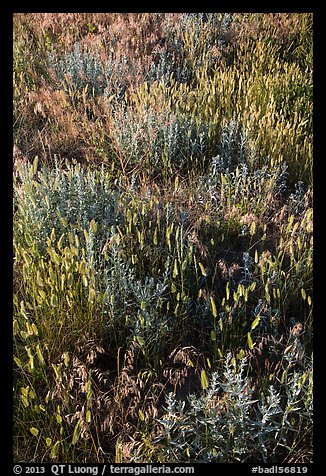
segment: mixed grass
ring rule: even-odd
[[[82,14],[14,14],[14,457],[16,462],[263,462],[306,463],[312,461],[313,387],[313,313],[312,54],[312,15],[304,13],[256,14]]]

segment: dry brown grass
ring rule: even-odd
[[[126,55],[135,59],[140,58],[146,61],[146,57],[150,56],[157,51],[164,44],[166,33],[164,27],[166,21],[165,14],[157,13],[15,13],[14,18],[14,25],[23,24],[29,31],[33,38],[46,35],[59,47],[66,51],[72,48],[76,41],[81,41],[85,44],[99,45],[99,40],[103,39],[102,47],[108,46],[106,39],[110,38],[110,44],[114,50],[114,55],[118,58],[122,55]],[[179,14],[170,14],[170,28],[177,28],[177,21]]]
[[[42,84],[17,99],[19,103],[15,108],[15,143],[31,161],[36,155],[46,161],[56,155],[60,157],[82,159],[100,162],[106,159],[105,147],[108,143],[107,138],[114,142],[115,125],[111,117],[111,108],[103,98],[85,97],[64,90],[50,69],[46,78],[35,71],[40,62],[47,61],[36,52],[46,49],[49,53],[54,49],[59,57],[65,52],[71,52],[77,40],[82,49],[95,52],[104,66],[111,57],[118,60],[125,56],[133,59],[133,68],[126,70],[122,79],[131,89],[144,81],[146,71],[153,60],[159,54],[166,40],[165,24],[166,20],[164,14],[146,13],[142,14],[102,13],[16,13],[14,17],[14,27],[19,39],[24,31],[25,43],[31,52],[33,48],[36,53],[28,72],[29,82],[33,78]],[[171,28],[176,24],[177,14],[172,14],[170,20]],[[21,82],[20,91],[25,83]],[[126,158],[120,157],[122,163]]]
[[[302,14],[298,13],[281,13],[247,14],[239,13],[234,16],[237,21],[233,25],[233,32],[232,39],[235,41],[241,41],[245,38],[258,39],[268,38],[276,41],[290,44],[291,41],[298,30],[299,25],[302,21]]]

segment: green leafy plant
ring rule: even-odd
[[[188,463],[192,462],[308,463],[312,461],[313,387],[313,254],[312,112],[313,108],[312,15],[304,13],[116,13],[24,14],[14,14],[13,84],[14,88],[14,239],[13,314],[14,459],[19,462]]]

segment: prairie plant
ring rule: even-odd
[[[22,164],[19,169],[20,179],[22,183],[15,188],[15,205],[17,209],[17,224],[22,219],[24,223],[23,228],[17,227],[23,235],[28,230],[43,253],[46,246],[46,240],[53,228],[58,239],[63,232],[67,235],[69,231],[77,232],[84,242],[83,230],[89,231],[92,219],[97,225],[93,225],[99,232],[103,240],[110,236],[111,226],[118,222],[118,215],[117,204],[118,196],[117,192],[113,192],[103,168],[100,172],[90,171],[85,172],[79,164],[68,164],[66,169],[60,168],[58,161],[53,168],[44,167],[41,171],[37,172],[37,160],[34,165]]]
[[[93,95],[102,94],[106,85],[106,78],[103,68],[100,63],[99,57],[95,53],[82,51],[79,43],[75,43],[73,52],[65,54],[61,59],[58,59],[56,55],[51,53],[49,55],[49,62],[50,68],[52,68],[57,78],[67,89],[71,88],[75,91],[84,89],[87,87],[88,94]]]
[[[313,215],[312,210],[312,14],[145,13],[77,14],[14,14],[14,135],[14,403],[15,457],[17,461],[136,462],[222,462],[305,463],[312,460]]]
[[[223,378],[217,372],[213,373],[207,387],[200,396],[190,395],[187,401],[177,401],[173,392],[166,396],[166,413],[158,422],[161,427],[161,434],[156,438],[157,448],[165,462],[195,462],[249,462],[286,461],[291,453],[291,445],[297,436],[298,422],[311,434],[312,415],[311,410],[311,392],[312,378],[311,369],[292,375],[284,389],[277,390],[271,385],[266,394],[259,394],[251,389],[250,380],[246,375],[248,362],[245,358],[239,361],[229,353],[226,357]],[[292,420],[288,421],[291,413]]]
[[[167,177],[170,172],[190,169],[195,164],[202,164],[207,156],[208,147],[207,140],[207,134],[208,128],[207,124],[199,123],[180,114],[176,115],[168,111],[158,113],[152,109],[143,108],[137,111],[129,108],[115,112],[113,118],[115,126],[113,138],[114,151],[121,159],[124,170],[132,169],[138,171],[145,167],[151,175],[158,174],[161,170]]]

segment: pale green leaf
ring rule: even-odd
[[[202,369],[201,372],[201,388],[205,390],[206,389],[208,388],[209,384],[208,379],[206,373],[204,369]]]
[[[206,277],[207,275],[206,271],[202,263],[200,262],[198,262],[199,266],[201,270],[202,275]]]
[[[247,338],[248,345],[250,349],[251,350],[252,350],[254,346],[251,335],[248,331]]]
[[[216,317],[217,315],[217,310],[215,302],[212,296],[211,295],[210,299],[212,310],[213,316]]]
[[[39,430],[37,428],[33,427],[31,427],[30,429],[30,433],[31,432],[33,436],[37,437],[39,433]]]
[[[259,324],[260,320],[260,316],[259,314],[253,322],[252,322],[251,326],[251,330],[254,330]]]

